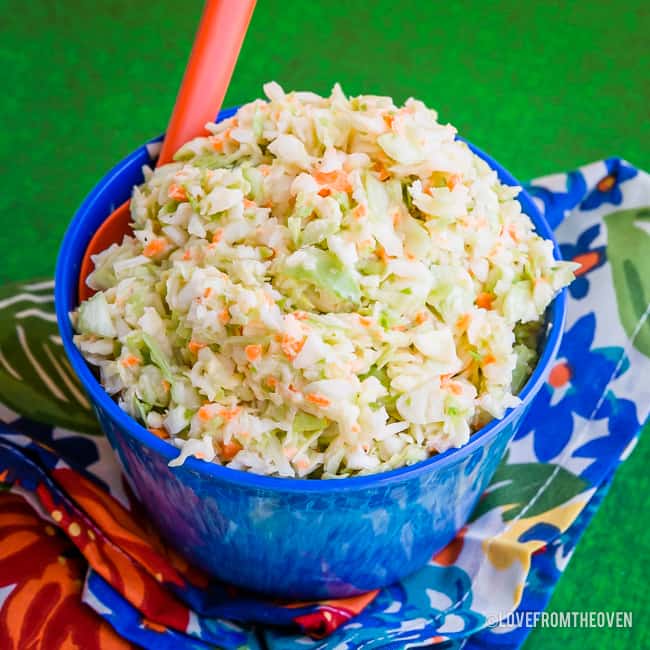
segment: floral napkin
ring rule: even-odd
[[[296,604],[263,599],[208,578],[162,542],[126,486],[106,439],[100,434],[89,404],[63,354],[53,314],[52,283],[48,281],[9,286],[0,291],[0,648],[57,650],[72,645],[85,648],[267,648],[274,650],[417,648],[436,644],[442,649],[517,649],[530,630],[499,625],[496,618],[514,611],[542,611],[578,540],[605,495],[617,466],[630,454],[650,408],[650,384],[639,380],[650,372],[650,177],[621,160],[611,159],[537,180],[527,187],[557,233],[564,257],[581,263],[577,279],[571,286],[566,330],[556,363],[483,498],[459,535],[418,573],[386,589],[350,599]]]

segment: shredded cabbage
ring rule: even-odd
[[[539,237],[516,199],[518,189],[501,185],[495,172],[456,138],[455,128],[438,122],[436,113],[412,98],[399,108],[387,97],[346,98],[337,84],[327,99],[311,93],[285,93],[276,83],[264,86],[268,101],[255,100],[221,123],[207,125],[210,136],[193,139],[179,150],[173,163],[145,172],[146,181],[134,190],[131,203],[134,233],[93,258],[96,269],[87,282],[99,291],[72,314],[78,348],[99,370],[101,382],[124,410],[182,450],[176,465],[191,455],[238,469],[276,476],[325,478],[385,471],[465,443],[473,431],[519,402],[515,395],[534,368],[540,319],[554,295],[571,281],[575,264],[555,261],[551,243]]]

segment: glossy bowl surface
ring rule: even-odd
[[[77,306],[77,288],[81,259],[91,236],[113,209],[129,197],[133,186],[142,182],[142,165],[152,164],[161,138],[157,138],[122,160],[91,191],[75,215],[64,238],[57,261],[55,295],[58,324],[68,358],[91,399],[101,425],[118,456],[130,484],[164,537],[191,561],[214,576],[247,589],[288,598],[342,597],[391,584],[422,566],[454,537],[464,524],[492,476],[531,401],[543,383],[559,346],[566,309],[564,291],[555,298],[547,313],[547,326],[538,365],[520,394],[521,404],[474,434],[467,444],[408,467],[363,477],[318,481],[260,476],[189,458],[182,467],[169,468],[168,463],[179,451],[167,442],[157,438],[120,409],[103,389],[73,343],[68,313]],[[542,236],[553,240],[552,232],[529,196],[523,191],[518,199]],[[481,151],[470,145],[498,174],[503,183],[519,185],[509,173]],[[221,111],[219,120],[231,116],[236,109]]]

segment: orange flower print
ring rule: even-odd
[[[6,492],[0,494],[0,589],[8,589],[8,594],[0,604],[0,647],[4,650],[63,650],[67,648],[80,648],[96,650],[126,650],[135,647],[119,637],[107,622],[80,601],[86,564],[73,545],[50,524],[41,519],[20,496]]]
[[[189,610],[160,584],[166,581],[180,586],[186,584],[162,554],[164,550],[155,536],[150,537],[127,510],[111,497],[82,475],[67,468],[52,470],[52,478],[65,490],[72,500],[61,503],[55,500],[47,485],[41,484],[34,490],[43,507],[62,530],[66,531],[71,541],[85,557],[90,566],[146,617],[179,631],[185,631],[189,618]],[[162,550],[157,553],[156,546]]]

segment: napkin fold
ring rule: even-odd
[[[650,372],[650,176],[622,160],[611,159],[536,180],[526,187],[555,230],[564,257],[582,264],[570,291],[567,325],[557,360],[472,518],[453,541],[416,574],[388,588],[353,598],[307,603],[288,603],[264,599],[212,579],[193,567],[160,539],[124,482],[106,439],[100,434],[87,399],[64,357],[53,314],[52,282],[41,281],[0,288],[0,647],[57,650],[72,642],[82,648],[203,648],[292,650],[424,647],[515,650],[530,630],[498,624],[498,619],[514,611],[542,611],[578,540],[605,495],[618,465],[628,456],[648,415],[650,386],[639,380]]]

